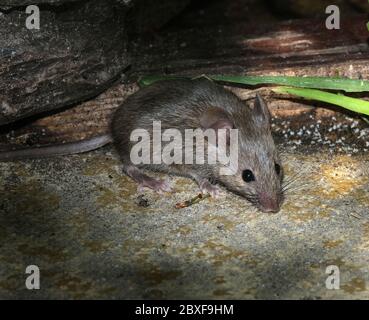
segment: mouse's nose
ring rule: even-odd
[[[260,209],[262,212],[269,213],[276,213],[280,211],[280,206],[277,197],[269,196],[269,195],[265,193],[261,193],[259,198],[260,204]]]

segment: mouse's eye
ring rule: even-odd
[[[281,168],[279,164],[275,163],[275,170],[278,176],[279,174],[280,176],[281,170]]]
[[[255,181],[255,179],[254,175],[251,170],[244,170],[242,173],[242,179],[246,182],[248,183],[249,182]]]

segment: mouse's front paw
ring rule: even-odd
[[[216,185],[211,184],[207,179],[205,179],[201,181],[199,185],[200,189],[203,194],[209,194],[214,198],[218,198],[220,194],[220,190],[218,186]]]

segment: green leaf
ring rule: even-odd
[[[285,94],[290,94],[302,97],[307,99],[316,100],[336,105],[355,112],[367,115],[369,115],[369,102],[364,100],[354,98],[322,91],[313,89],[298,88],[288,87],[278,87],[273,89],[274,92]]]
[[[369,81],[365,80],[357,80],[345,78],[317,77],[303,77],[281,76],[233,76],[219,75],[207,76],[203,76],[216,81],[249,85],[259,85],[268,84],[283,85],[295,87],[320,89],[333,90],[341,90],[347,92],[364,92],[369,91]],[[149,77],[144,77],[139,80],[139,84],[142,86],[146,86],[160,80],[169,79],[181,79],[185,78],[190,79],[194,77],[166,76],[147,76]]]
[[[282,76],[211,76],[210,78],[216,81],[220,81],[252,85],[271,84],[291,86],[296,87],[309,88],[333,90],[342,90],[348,92],[362,92],[369,91],[369,81],[363,80],[357,80],[345,78],[325,77],[304,77]]]
[[[279,93],[291,94],[308,99],[317,100],[336,105],[361,114],[369,115],[369,102],[364,100],[354,98],[345,96],[341,93],[335,94],[315,89],[340,90],[350,92],[362,92],[369,91],[369,81],[363,80],[355,80],[343,78],[313,77],[269,76],[224,76],[220,75],[214,76],[202,76],[217,81],[251,85],[273,84],[284,85],[288,87],[277,87],[272,90]],[[150,76],[141,78],[138,83],[142,86],[146,86],[160,80],[177,79],[195,79],[192,77],[168,76]]]

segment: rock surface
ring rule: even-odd
[[[187,5],[188,1],[162,1],[160,5],[155,5],[150,1],[143,0],[127,1],[59,1],[39,2],[40,16],[40,30],[26,28],[26,20],[30,15],[25,12],[27,1],[6,1],[3,5],[13,5],[0,10],[0,125],[5,124],[40,113],[70,106],[78,102],[94,97],[112,85],[112,83],[125,75],[132,61],[132,53],[130,49],[130,37],[137,32],[144,32],[160,27]]]
[[[61,299],[90,298],[94,299],[109,298],[139,299],[143,298],[202,299],[224,298],[229,299],[309,299],[338,298],[369,299],[369,203],[367,195],[369,190],[368,152],[350,156],[346,153],[332,153],[322,147],[297,145],[295,149],[286,142],[281,143],[287,176],[300,175],[280,212],[274,215],[259,213],[243,199],[223,190],[220,200],[207,199],[186,209],[175,209],[175,204],[193,197],[198,192],[195,183],[183,178],[169,178],[178,193],[161,196],[148,191],[138,195],[135,184],[122,174],[119,161],[110,147],[87,154],[53,159],[0,164],[0,265],[0,298],[49,298]],[[26,266],[36,264],[41,271],[41,290],[27,291],[24,286]],[[326,267],[336,264],[341,273],[341,290],[327,290],[325,283],[327,278]]]

